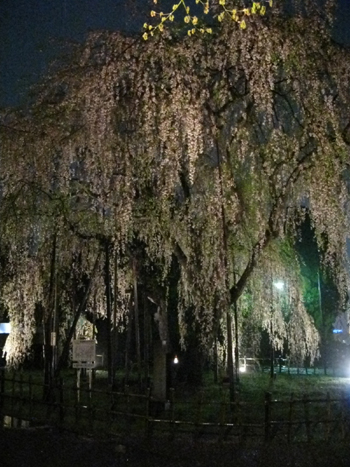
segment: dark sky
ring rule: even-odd
[[[55,55],[55,45],[61,40],[82,40],[87,32],[92,29],[128,30],[141,31],[143,22],[147,21],[149,10],[147,6],[147,0],[0,0],[0,106],[15,105],[19,103],[24,96],[28,83],[34,82],[40,74],[45,72],[48,61]],[[338,0],[338,17],[334,33],[335,38],[350,45],[350,0]],[[143,4],[143,11],[137,6]]]

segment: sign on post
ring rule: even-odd
[[[96,342],[93,340],[73,340],[73,368],[77,368],[77,393],[78,401],[80,401],[80,379],[81,369],[89,369],[89,390],[91,391],[92,386],[92,369],[95,368],[96,362]],[[91,398],[91,392],[90,393]]]
[[[95,367],[96,361],[96,342],[93,340],[73,340],[73,368],[86,368],[90,369]]]

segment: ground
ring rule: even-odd
[[[114,439],[101,440],[79,436],[47,427],[45,428],[13,429],[4,429],[0,431],[0,466],[5,467],[110,467],[204,467],[260,467],[264,466],[273,467],[348,467],[350,463],[350,446],[346,445],[280,445],[265,445],[249,446],[230,443],[220,443],[207,440],[200,440],[186,439],[170,441],[158,437],[147,443],[144,439],[131,438],[122,440]]]

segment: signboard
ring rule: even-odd
[[[73,368],[94,368],[96,360],[96,342],[93,340],[73,340],[73,363]]]

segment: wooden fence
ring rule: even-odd
[[[219,401],[214,401],[201,392],[189,401],[177,400],[175,390],[170,390],[170,399],[166,403],[153,400],[150,389],[143,394],[134,394],[127,386],[123,392],[85,387],[77,388],[74,384],[66,385],[61,378],[52,388],[45,388],[42,383],[31,376],[25,378],[23,374],[10,374],[0,370],[0,414],[5,425],[17,426],[53,425],[74,431],[92,434],[125,435],[129,433],[140,433],[150,437],[158,433],[167,434],[171,438],[184,434],[199,437],[209,437],[221,440],[240,441],[248,439],[254,439],[260,442],[269,442],[282,439],[286,442],[340,441],[350,439],[350,399],[345,395],[337,399],[332,399],[328,393],[323,399],[310,399],[306,395],[301,399],[278,400],[273,399],[270,393],[266,393],[264,399],[253,401],[236,400],[233,404],[224,397]]]

